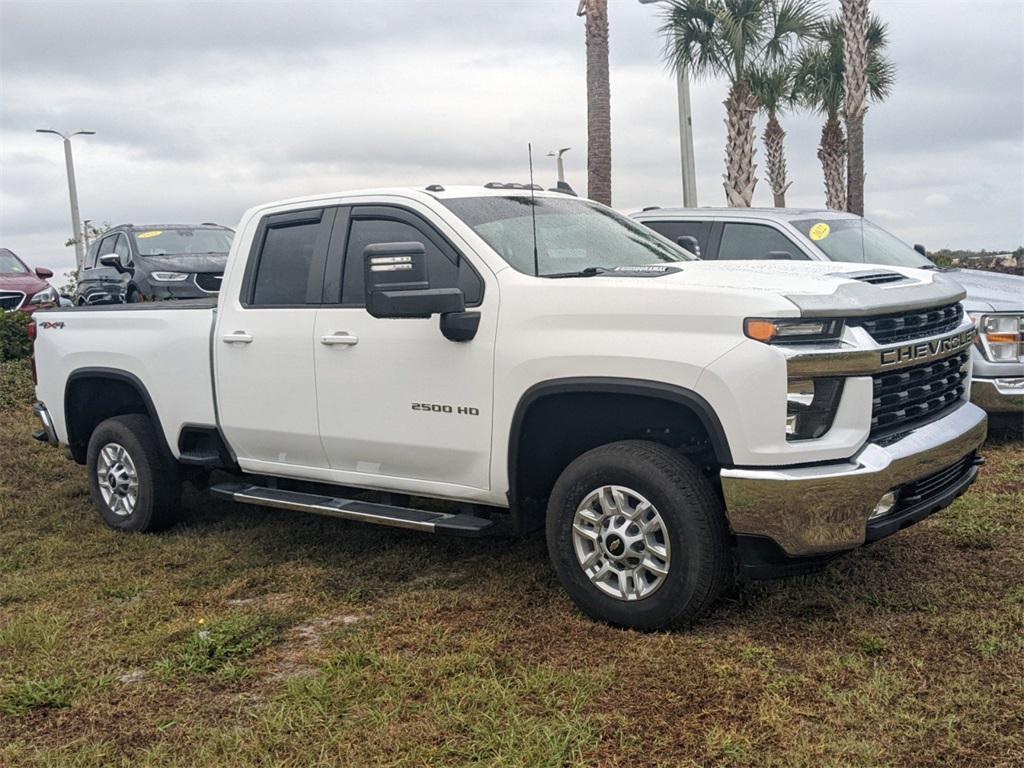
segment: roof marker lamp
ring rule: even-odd
[[[838,339],[842,331],[842,320],[830,319],[780,318],[776,319],[747,318],[744,322],[744,332],[747,337],[768,344],[779,344],[829,341]]]

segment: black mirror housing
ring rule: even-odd
[[[922,244],[918,243],[913,245],[913,249],[923,256],[927,258],[928,257],[927,248]]]
[[[364,287],[366,308],[371,316],[379,318],[428,318],[432,315],[465,311],[464,293],[458,288],[430,288],[426,269],[425,246],[419,242],[369,244],[364,250]]]
[[[700,258],[701,251],[699,241],[693,236],[684,235],[677,238],[677,244]]]

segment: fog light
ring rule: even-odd
[[[869,517],[870,521],[884,516],[893,510],[896,504],[897,499],[894,491],[889,491],[884,494],[875,506],[873,511]]]

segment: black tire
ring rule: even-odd
[[[146,415],[130,414],[108,419],[100,423],[91,435],[87,451],[87,463],[92,501],[106,524],[117,530],[137,532],[162,530],[174,524],[180,506],[181,490],[177,463],[159,443],[153,423]],[[112,444],[124,447],[134,467],[137,484],[136,500],[131,511],[118,513],[104,498],[98,474],[101,449]]]
[[[134,287],[130,287],[126,293],[125,302],[128,303],[139,303],[143,301],[142,294]]]
[[[590,617],[619,626],[648,631],[691,623],[705,613],[729,585],[733,573],[727,524],[722,504],[705,475],[682,455],[660,444],[642,441],[622,441],[593,449],[573,461],[559,477],[550,495],[547,513],[547,541],[550,556],[561,583],[577,606]],[[663,522],[672,549],[667,574],[658,588],[647,596],[627,601],[605,594],[589,579],[577,557],[573,544],[572,527],[577,508],[589,493],[605,485],[625,486],[639,493],[654,505]]]

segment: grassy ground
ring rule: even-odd
[[[1017,766],[1024,764],[1024,455],[1020,442],[989,442],[983,478],[968,495],[944,513],[877,545],[855,553],[814,577],[742,587],[699,627],[688,631],[645,635],[594,624],[577,614],[554,580],[541,540],[459,541],[191,498],[185,522],[167,534],[129,536],[106,530],[89,504],[85,472],[55,451],[30,440],[31,413],[24,403],[0,407],[0,765],[446,766],[450,765]],[[13,393],[10,370],[2,383]]]

